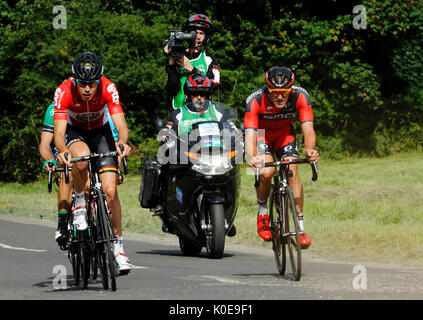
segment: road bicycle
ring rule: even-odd
[[[72,266],[74,285],[79,285],[82,279],[82,285],[85,290],[88,286],[88,282],[90,274],[90,266],[94,251],[94,248],[90,239],[90,231],[81,231],[76,229],[73,224],[74,219],[73,214],[74,200],[75,196],[73,192],[72,199],[67,215],[68,227],[67,241],[63,247],[60,248],[63,250],[67,250],[68,254],[68,258]],[[58,167],[53,170],[53,164],[49,162],[48,181],[48,192],[52,192],[52,177],[53,173],[65,173],[65,182],[69,184],[69,172],[73,169],[69,167],[62,168]]]
[[[112,291],[117,291],[116,277],[118,276],[117,265],[114,254],[114,246],[117,239],[114,232],[114,229],[106,199],[106,196],[102,188],[102,184],[98,170],[92,170],[95,166],[94,162],[101,158],[108,157],[114,157],[118,156],[118,151],[104,153],[93,153],[87,156],[77,157],[71,159],[71,163],[75,163],[79,162],[88,161],[88,168],[90,179],[90,189],[87,209],[90,237],[94,249],[93,270],[97,269],[96,264],[99,267],[102,278],[103,289],[108,289],[110,284]],[[124,173],[127,174],[128,171],[126,158],[123,158]],[[124,148],[120,145],[121,150]]]
[[[272,186],[269,201],[269,223],[272,236],[272,246],[278,271],[280,275],[284,275],[286,270],[286,249],[288,249],[290,260],[291,270],[296,281],[300,280],[302,271],[301,248],[299,237],[303,233],[299,228],[297,211],[296,209],[292,190],[288,183],[288,179],[294,175],[288,167],[292,164],[300,164],[307,163],[311,165],[312,173],[312,180],[316,181],[318,177],[318,170],[315,162],[304,159],[290,160],[265,163],[262,167],[279,167],[279,171],[276,171],[274,175],[274,183]],[[258,187],[260,183],[260,168],[256,168],[255,177],[255,187]]]
[[[87,161],[90,181],[90,188],[87,208],[88,224],[87,232],[80,233],[74,230],[72,209],[70,210],[68,218],[69,224],[69,258],[73,268],[75,284],[79,284],[81,275],[83,282],[83,288],[87,287],[91,266],[94,280],[97,276],[97,268],[99,268],[102,278],[102,284],[104,289],[109,289],[109,283],[113,292],[117,290],[116,280],[117,274],[117,265],[114,254],[114,246],[117,239],[114,233],[113,223],[112,223],[105,195],[98,170],[93,170],[95,166],[94,162],[98,159],[106,157],[114,157],[118,156],[118,151],[104,153],[93,153],[87,156],[77,157],[70,159],[71,163]],[[65,166],[64,168],[56,168],[56,172],[65,172],[65,182],[69,183],[69,167]],[[124,174],[128,172],[126,158],[123,158]],[[49,172],[49,190],[51,190],[50,181],[51,175]],[[64,157],[68,158],[69,154],[67,152]],[[124,148],[120,145],[121,150]]]

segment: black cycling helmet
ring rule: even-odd
[[[104,69],[101,59],[95,54],[91,52],[83,52],[75,59],[72,65],[72,72],[75,78],[79,80],[88,81],[99,80],[103,73]]]
[[[187,19],[183,26],[182,31],[184,32],[188,32],[199,29],[204,31],[206,35],[204,40],[204,44],[208,44],[208,43],[213,32],[213,28],[211,20],[205,15],[201,14],[195,14]]]
[[[265,81],[268,87],[268,88],[273,89],[277,88],[284,89],[290,89],[293,84],[295,77],[294,73],[293,72],[290,68],[284,67],[274,66],[267,71],[265,77]]]
[[[212,87],[211,80],[206,76],[202,74],[193,74],[195,75],[190,75],[187,79],[184,85],[184,92],[187,96],[194,92],[200,92],[205,94],[206,98],[209,98],[212,92]]]

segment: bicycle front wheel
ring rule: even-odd
[[[286,194],[282,196],[283,200],[283,237],[287,245],[290,258],[292,272],[296,281],[299,281],[301,277],[302,267],[301,251],[301,247],[299,239],[299,233],[298,218],[293,195],[291,188],[288,185],[287,189]]]
[[[88,246],[85,242],[81,242],[80,246],[79,247],[81,259],[81,265],[80,267],[82,280],[83,282],[83,288],[87,290],[88,285],[88,281],[90,272],[90,253],[88,247]]]
[[[114,253],[114,242],[112,241],[113,229],[107,209],[105,201],[106,199],[104,194],[100,189],[97,201],[98,203],[98,210],[99,218],[101,221],[102,237],[104,241],[105,246],[104,247],[104,254],[102,258],[104,258],[107,266],[108,272],[107,272],[111,283],[111,287],[112,291],[116,291],[117,287],[116,282],[116,277],[117,273],[116,268]]]
[[[272,248],[274,252],[275,260],[278,270],[280,275],[284,275],[286,268],[286,248],[284,240],[282,236],[283,232],[281,211],[282,213],[281,204],[281,196],[278,190],[274,191],[274,186],[272,186],[269,202],[269,219],[270,229],[272,236]]]

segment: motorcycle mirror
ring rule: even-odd
[[[162,119],[156,118],[154,121],[155,126],[157,131],[159,131],[164,127],[164,123]]]
[[[239,126],[239,128],[243,133],[245,129],[244,125],[244,122],[241,122]]]

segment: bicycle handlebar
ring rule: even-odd
[[[286,166],[292,164],[294,164],[309,163],[311,167],[312,173],[312,181],[317,181],[318,177],[318,172],[317,165],[315,161],[310,161],[307,159],[297,159],[295,160],[280,161],[274,162],[270,162],[266,163],[261,167],[271,167],[282,166],[280,165]],[[255,168],[255,182],[254,186],[257,188],[260,184],[260,167]]]
[[[99,153],[91,153],[91,154],[87,156],[75,157],[71,159],[71,163],[74,163],[86,161],[90,161],[91,159],[108,157],[112,157],[117,156],[119,155],[117,151],[114,151],[110,152],[97,154]],[[128,173],[128,169],[127,160],[125,156],[123,159],[124,174],[126,175]],[[123,153],[124,147],[121,143],[119,146]],[[68,158],[68,154],[66,151],[65,155],[66,159]],[[67,167],[69,166],[65,166],[65,171]]]
[[[69,178],[68,171],[70,171],[73,169],[68,167],[66,172],[66,168],[56,167],[53,171],[52,166],[53,168],[53,163],[50,162],[48,165],[49,166],[48,175],[48,192],[51,193],[52,191],[52,174],[58,172],[65,172],[65,177],[66,183],[69,183]],[[66,176],[67,174],[67,178],[66,180]]]

